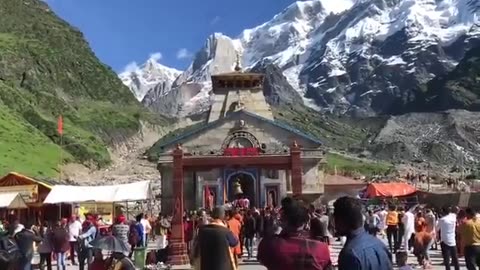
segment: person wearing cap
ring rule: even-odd
[[[68,225],[69,244],[70,248],[70,259],[73,265],[76,265],[75,256],[75,252],[77,244],[77,238],[80,234],[82,230],[82,225],[78,218],[74,215],[73,214],[70,218]]]
[[[237,270],[234,255],[231,249],[238,245],[238,240],[228,228],[224,221],[225,217],[225,209],[221,206],[214,208],[211,214],[212,220],[209,224],[203,225],[199,227],[198,234],[194,242],[191,255],[191,263],[195,270]]]
[[[83,233],[79,235],[77,239],[81,244],[81,248],[79,254],[79,270],[85,270],[85,262],[89,266],[92,261],[93,256],[93,252],[92,247],[90,243],[96,238],[97,234],[97,229],[94,223],[96,219],[91,215],[84,223]]]
[[[15,226],[13,230],[13,237],[16,241],[19,252],[21,256],[19,260],[18,270],[31,270],[32,265],[31,264],[34,255],[33,244],[35,242],[40,243],[43,239],[39,236],[35,235],[33,231],[28,228],[32,227],[27,225],[26,227],[16,221],[14,221]]]
[[[112,235],[116,237],[119,240],[125,243],[126,246],[129,247],[128,235],[130,230],[130,226],[126,224],[126,218],[123,214],[118,216],[116,220],[114,225],[112,227]]]

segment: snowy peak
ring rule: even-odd
[[[158,58],[153,55],[142,65],[138,67],[136,63],[132,63],[126,67],[125,71],[119,74],[119,76],[123,83],[128,86],[135,95],[139,101],[142,101],[148,91],[156,86],[156,85],[161,84],[171,85],[182,72],[178,70],[163,65],[158,62]]]
[[[272,65],[271,70],[280,70],[284,76],[271,76],[273,80],[282,80],[278,85],[284,86],[285,79],[298,93],[307,105],[317,110],[365,116],[369,115],[399,113],[415,110],[427,97],[421,92],[427,81],[450,72],[462,58],[466,50],[480,43],[480,0],[309,0],[295,2],[268,21],[253,28],[244,30],[238,37],[232,38],[220,33],[212,34],[196,54],[190,66],[183,73],[164,67],[154,61],[148,61],[140,68],[121,77],[140,99],[147,90],[151,90],[144,103],[160,112],[175,115],[201,112],[208,109],[211,88],[210,75],[232,71],[239,52],[242,57],[242,66],[247,70],[260,65],[265,61]]]
[[[244,48],[244,61],[247,65],[252,66],[257,62],[264,58],[268,58],[283,67],[290,61],[294,61],[296,57],[305,53],[310,44],[316,40],[315,35],[316,30],[321,27],[327,17],[342,13],[351,8],[355,3],[355,1],[349,0],[312,0],[310,1],[299,1],[292,4],[279,14],[274,16],[272,20],[252,29],[248,29],[243,31],[239,38]]]

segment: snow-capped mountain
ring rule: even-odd
[[[123,83],[129,87],[129,88],[139,101],[142,101],[149,90],[156,87],[157,91],[160,88],[165,91],[157,94],[160,96],[167,93],[170,89],[170,87],[175,80],[182,72],[173,68],[168,67],[158,63],[158,57],[151,56],[142,66],[138,66],[134,63],[128,66],[125,71],[119,74],[119,76]]]
[[[477,44],[480,33],[479,24],[480,0],[309,0],[294,3],[262,25],[243,31],[236,39],[220,34],[213,34],[195,56],[191,66],[177,78],[170,89],[163,87],[160,95],[152,95],[147,104],[160,112],[174,115],[200,112],[208,108],[210,87],[209,80],[212,74],[232,71],[237,52],[241,54],[244,67],[251,68],[267,61],[280,69],[288,82],[301,96],[305,104],[319,110],[358,115],[393,114],[416,110],[431,98],[425,95],[425,84],[434,77],[443,75],[452,70],[462,58],[466,50]],[[132,88],[131,79],[125,83]]]

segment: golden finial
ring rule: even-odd
[[[235,71],[240,72],[242,70],[240,62],[240,54],[237,50],[236,55],[236,62]]]

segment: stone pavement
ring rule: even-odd
[[[239,270],[266,270],[266,268],[262,266],[254,259],[248,260],[245,256],[240,265]],[[442,263],[442,259],[440,250],[434,250],[429,254],[431,254],[433,266],[432,270],[436,270],[445,269],[441,264]],[[336,241],[332,244],[331,249],[332,261],[336,262],[339,254],[342,247],[340,242]],[[416,258],[410,254],[409,259],[409,263],[416,266]],[[179,269],[183,270],[192,269],[188,266],[178,266],[171,269]],[[460,260],[460,265],[461,269],[465,269],[465,263],[462,257]],[[68,266],[66,270],[78,270],[78,266]],[[254,249],[254,257],[256,257],[256,246]],[[386,243],[386,239],[381,238],[383,242]],[[420,267],[416,269],[421,269]]]

